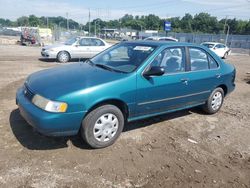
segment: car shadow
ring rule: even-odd
[[[22,117],[18,109],[14,109],[11,113],[9,118],[10,126],[14,135],[21,144],[26,148],[32,150],[50,150],[64,148],[69,147],[69,141],[76,147],[83,149],[90,150],[91,148],[84,142],[79,134],[75,136],[63,137],[50,137],[42,135],[33,129]],[[153,117],[142,120],[135,121],[127,124],[124,128],[123,132],[126,132],[141,128],[150,126],[157,123],[170,120],[181,117],[189,115],[193,113],[203,113],[197,108],[192,108],[194,109],[184,110],[180,111],[163,115]]]
[[[9,119],[10,125],[13,133],[19,142],[26,148],[32,150],[49,150],[58,149],[62,148],[69,147],[69,141],[75,146],[82,149],[92,149],[81,139],[80,135],[75,136],[63,137],[50,137],[42,135],[36,131],[22,118],[18,109],[16,109],[11,112]]]
[[[50,63],[59,63],[60,64],[60,62],[59,62],[55,59],[48,59],[42,58],[38,58],[39,61]],[[79,58],[81,59],[77,58],[73,58],[72,60],[71,58],[69,62],[71,63],[74,62],[80,62],[88,60],[85,58]]]
[[[183,110],[179,111],[165,114],[148,118],[141,120],[136,121],[128,123],[124,128],[123,132],[131,131],[135,129],[146,127],[162,122],[175,119],[181,117],[186,116],[192,114],[193,111],[197,111],[198,113],[198,110],[194,108],[195,109]]]
[[[50,63],[56,63],[58,62],[54,59],[48,59],[38,58],[39,61]]]

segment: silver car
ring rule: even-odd
[[[79,58],[90,58],[104,50],[111,46],[110,44],[99,38],[93,37],[75,37],[68,40],[63,44],[53,45],[47,46],[42,48],[41,54],[43,58],[48,59],[57,59],[59,62],[64,63],[68,62],[70,59]]]

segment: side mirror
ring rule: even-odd
[[[75,44],[74,46],[77,47],[79,47],[79,44]]]
[[[156,66],[152,66],[149,70],[145,71],[143,75],[146,77],[155,76],[160,76],[164,74],[165,72],[164,68],[162,67]]]

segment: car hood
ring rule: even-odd
[[[80,62],[82,63],[76,63],[69,65],[61,65],[63,66],[37,72],[30,75],[25,83],[34,94],[38,94],[47,98],[54,100],[76,91],[87,89],[96,86],[121,79],[127,76],[127,74],[120,73],[107,70],[89,64]]]

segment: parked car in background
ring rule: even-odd
[[[58,136],[75,135],[80,132],[84,140],[93,148],[102,148],[113,144],[122,131],[125,123],[192,107],[197,106],[202,106],[203,110],[209,114],[213,114],[219,111],[223,103],[223,98],[235,89],[235,68],[230,64],[226,63],[205,47],[187,43],[171,43],[151,41],[136,41],[134,42],[124,42],[117,44],[92,58],[86,61],[45,70],[34,73],[28,77],[24,84],[17,92],[16,101],[22,116],[28,122],[37,130],[45,135]]]
[[[172,37],[163,37],[153,36],[151,37],[146,38],[143,40],[150,40],[161,41],[165,41],[178,42],[178,39],[176,39]]]
[[[110,44],[99,38],[93,37],[75,37],[66,41],[65,43],[56,45],[47,46],[42,48],[41,54],[43,58],[50,59],[57,59],[59,62],[64,63],[68,62],[70,59],[79,58],[90,58],[104,50],[111,46]]]
[[[220,57],[226,59],[228,55],[232,54],[231,53],[231,49],[224,44],[220,43],[212,42],[205,42],[201,44],[201,45],[205,46],[214,52]]]

